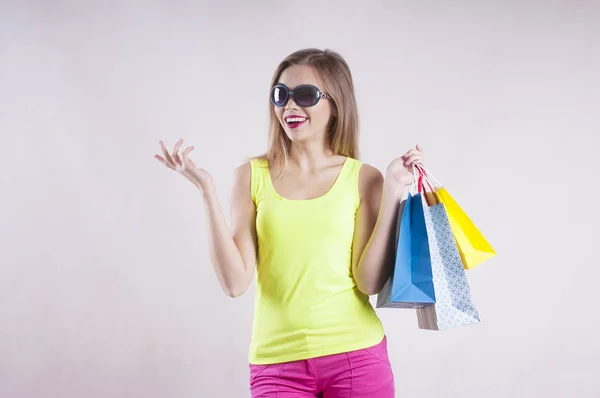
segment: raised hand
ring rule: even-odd
[[[184,149],[180,156],[179,152],[184,140],[180,139],[175,145],[172,154],[169,153],[163,141],[159,141],[164,157],[157,155],[153,156],[166,167],[172,170],[178,171],[181,174],[201,190],[205,190],[212,182],[212,176],[205,170],[197,167],[189,156],[190,152],[194,149],[194,146],[190,146]]]

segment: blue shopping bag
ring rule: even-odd
[[[408,197],[403,203],[404,208],[400,210],[395,263],[392,275],[378,296],[376,307],[411,308],[420,308],[435,303],[435,297],[428,237],[423,208],[423,198],[421,194],[413,195],[409,193]]]

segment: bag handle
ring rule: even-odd
[[[439,204],[439,201],[435,195],[435,189],[432,184],[423,168],[423,170],[421,166],[415,166],[419,171],[419,182],[418,184],[419,188],[419,192],[422,193],[423,200],[425,200],[425,203],[430,207]],[[429,195],[426,189],[427,187],[430,189],[431,195]],[[424,182],[425,182],[427,186],[426,188]]]
[[[419,169],[419,171],[423,176],[425,180],[430,188],[432,192],[435,192],[435,186],[442,188],[443,186],[441,183],[422,166],[417,166]]]
[[[423,181],[427,184],[427,186],[433,194],[435,190],[428,177],[423,171],[419,170],[419,192],[425,193],[426,191]]]
[[[431,203],[429,195],[428,195],[423,183],[424,177],[424,176],[421,172],[419,175],[419,183],[418,181],[419,189],[419,193],[421,194],[422,198],[427,206],[430,207],[436,204],[437,203]],[[431,193],[435,192],[433,189]]]
[[[440,187],[444,186],[424,167],[420,165],[415,166],[418,168],[421,174],[425,175],[425,178],[429,181],[434,180],[432,181]]]
[[[417,174],[417,170],[415,166],[413,164],[412,170],[413,178],[409,188],[409,194],[414,195],[415,193],[415,188],[417,188],[418,180]]]

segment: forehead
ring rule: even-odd
[[[279,83],[284,85],[292,89],[297,86],[303,84],[310,84],[319,87],[321,86],[319,77],[316,72],[311,66],[307,65],[292,65],[283,71],[279,79]]]

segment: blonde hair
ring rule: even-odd
[[[289,55],[282,61],[274,72],[270,88],[277,84],[284,70],[293,65],[308,65],[315,69],[324,86],[320,88],[329,95],[332,108],[332,117],[328,126],[327,137],[334,153],[358,159],[358,139],[359,121],[352,77],[350,70],[346,62],[340,54],[334,51],[310,48],[297,51]],[[266,159],[279,177],[286,171],[291,143],[276,115],[271,102],[269,100],[269,113],[270,117],[269,132],[269,140],[267,152],[256,158]]]

